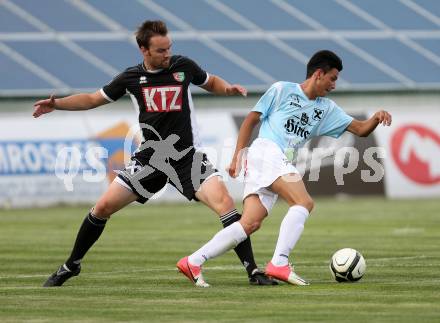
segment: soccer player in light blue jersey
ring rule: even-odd
[[[289,263],[289,255],[302,234],[305,223],[313,208],[314,203],[307,191],[299,173],[293,164],[298,150],[306,141],[317,136],[329,136],[337,138],[346,131],[362,137],[367,136],[380,124],[390,126],[392,117],[388,112],[381,110],[365,121],[357,120],[348,115],[334,102],[324,97],[335,88],[339,73],[343,68],[341,59],[334,52],[323,50],[313,55],[307,65],[307,77],[303,83],[277,82],[270,87],[247,116],[240,129],[234,155],[228,171],[231,177],[236,177],[239,173],[242,165],[243,149],[247,147],[254,127],[261,122],[258,138],[254,140],[247,153],[245,171],[244,206],[241,220],[218,232],[211,240],[190,256],[182,258],[177,264],[178,269],[198,286],[208,286],[202,275],[201,266],[207,260],[218,256],[233,248],[258,229],[280,195],[288,203],[289,209],[282,222],[273,257],[266,267],[266,274],[279,280],[295,285],[308,285],[308,282],[297,275]]]

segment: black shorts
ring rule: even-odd
[[[135,194],[140,198],[136,200],[140,203],[144,203],[163,188],[168,182],[172,185],[183,195],[189,200],[197,200],[195,194],[206,179],[218,171],[210,162],[204,153],[191,149],[184,157],[176,161],[170,159],[166,160],[153,162],[150,155],[146,155],[144,152],[133,155],[129,164],[124,170],[118,172],[118,176],[124,183],[128,185]]]

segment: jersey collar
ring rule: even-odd
[[[145,64],[143,63],[145,62],[142,62],[142,66],[143,70],[149,73],[151,73],[155,74],[160,72],[164,70],[162,69],[150,70],[146,68]]]

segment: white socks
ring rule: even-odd
[[[271,261],[274,266],[284,266],[288,264],[288,258],[292,250],[299,239],[303,231],[305,222],[310,212],[304,207],[299,205],[291,206],[281,224],[277,243],[273,257]],[[241,224],[237,221],[217,233],[214,237],[198,250],[188,257],[189,264],[200,266],[207,260],[214,258],[223,254],[229,250],[234,248],[240,243],[245,240],[247,236]]]
[[[288,264],[288,258],[292,250],[296,243],[299,239],[302,233],[304,228],[304,224],[309,214],[308,210],[302,206],[298,205],[290,207],[288,211],[281,224],[280,229],[279,235],[277,243],[273,257],[271,261],[274,266],[284,266]]]
[[[246,240],[247,236],[241,224],[238,221],[234,223],[218,232],[214,237],[198,250],[188,257],[189,263],[193,265],[200,266],[207,260],[221,255],[227,251],[236,247],[240,243],[245,240]]]

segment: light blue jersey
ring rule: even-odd
[[[328,98],[320,97],[314,100],[310,100],[304,93],[299,84],[288,82],[277,82],[272,85],[260,99],[252,110],[261,113],[261,125],[259,133],[259,137],[269,139],[276,143],[285,153],[288,158],[292,159],[296,156],[297,150],[313,137],[320,136],[329,136],[337,138],[343,133],[352,121],[352,117],[348,115],[334,102]]]

